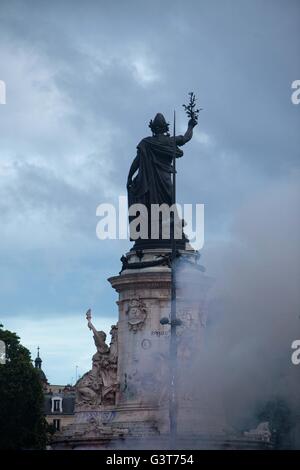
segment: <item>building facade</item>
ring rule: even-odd
[[[60,431],[73,422],[74,418],[75,394],[75,388],[70,385],[55,385],[49,384],[46,376],[42,369],[42,360],[39,354],[39,346],[38,349],[37,356],[34,362],[42,383],[44,392],[44,411],[47,422],[57,431]]]

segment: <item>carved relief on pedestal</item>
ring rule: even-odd
[[[98,437],[105,437],[111,439],[114,437],[121,437],[128,434],[129,430],[126,428],[121,428],[103,423],[98,422],[93,416],[88,421],[77,426],[74,435],[76,438],[84,436],[86,438],[90,438],[94,439]]]
[[[192,308],[182,308],[177,311],[177,317],[182,321],[181,325],[177,328],[177,336],[181,336],[182,335],[188,331],[195,331],[195,330],[198,326],[199,321],[198,317],[195,313]]]
[[[201,342],[200,336],[201,329],[205,327],[205,318],[202,312],[199,307],[193,306],[188,306],[186,307],[181,307],[177,313],[177,317],[182,321],[181,325],[177,329],[177,343],[178,357],[181,361],[188,362],[196,354],[200,346]]]
[[[126,314],[128,318],[128,322],[129,330],[133,331],[135,333],[143,328],[147,315],[147,311],[144,302],[141,301],[140,298],[134,298],[130,300],[128,307],[126,311]]]

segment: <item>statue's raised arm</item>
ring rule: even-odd
[[[197,121],[191,118],[188,122],[188,125],[187,130],[184,135],[182,135],[176,136],[176,144],[179,146],[181,146],[185,144],[192,139],[193,135],[193,128],[198,124]]]
[[[103,331],[98,331],[94,326],[91,321],[92,316],[91,313],[91,309],[89,309],[86,314],[86,318],[88,321],[88,328],[93,331],[93,334],[94,340],[97,350],[100,354],[109,352],[109,348],[105,341],[106,341],[106,333]]]
[[[91,309],[89,309],[86,313],[86,318],[88,321],[88,328],[93,331],[94,334],[98,332],[97,331],[93,324],[92,324],[91,320],[92,318]]]

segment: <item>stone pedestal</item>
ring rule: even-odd
[[[75,423],[54,439],[53,448],[100,449],[155,448],[160,449],[169,448],[170,346],[170,325],[161,325],[160,320],[164,317],[170,318],[171,302],[171,284],[170,249],[149,249],[141,251],[132,250],[123,259],[123,271],[117,276],[111,277],[109,281],[118,294],[117,306],[119,310],[117,344],[118,355],[117,364],[117,388],[114,404],[83,407],[76,407]],[[183,323],[177,327],[177,368],[178,372],[177,389],[178,411],[177,415],[178,447],[182,449],[245,448],[269,447],[269,443],[256,442],[233,434],[227,429],[220,402],[212,402],[204,388],[198,387],[193,376],[194,370],[205,346],[205,332],[207,313],[207,300],[212,281],[204,272],[198,262],[199,256],[197,252],[188,249],[181,251],[176,266],[176,278],[177,316]],[[210,406],[206,405],[210,399]]]
[[[171,270],[167,262],[154,266],[148,266],[152,263],[168,257],[170,250],[155,249],[143,251],[143,256],[133,250],[127,254],[127,262],[124,269],[119,276],[108,279],[119,295],[118,348],[118,380],[120,385],[116,403],[116,420],[118,424],[131,422],[133,432],[136,423],[149,423],[159,434],[167,434],[169,430],[170,362],[169,354],[170,340],[170,325],[161,325],[160,320],[170,316],[171,302]],[[190,432],[191,427],[203,432],[207,430],[217,433],[222,426],[212,415],[209,424],[205,411],[195,414],[195,402],[199,411],[204,404],[189,386],[181,372],[189,367],[191,361],[195,362],[203,346],[202,338],[206,322],[207,308],[207,294],[213,281],[204,274],[198,263],[198,253],[193,250],[184,250],[178,259],[176,271],[177,275],[177,317],[182,320],[182,325],[177,328],[178,368],[178,433]],[[141,268],[135,267],[143,263]]]

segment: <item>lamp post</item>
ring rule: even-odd
[[[171,217],[171,306],[170,319],[165,317],[160,320],[161,325],[170,324],[170,387],[169,410],[170,436],[170,449],[176,449],[177,429],[178,400],[177,399],[177,349],[176,328],[182,324],[182,321],[176,317],[176,259],[178,255],[176,248],[175,229],[175,215],[173,210]],[[172,204],[173,208],[175,211],[176,197],[176,151],[177,147],[176,142],[176,115],[174,109],[173,132],[173,153]],[[196,98],[193,92],[189,92],[189,97],[190,97],[188,105],[183,105],[184,108],[189,118],[197,123],[199,113],[202,108],[196,110]]]
[[[180,325],[181,321],[176,318],[176,276],[175,263],[177,254],[176,250],[175,229],[175,216],[173,211],[171,218],[171,305],[170,320],[165,317],[160,320],[161,325],[169,324],[171,328],[170,331],[170,348],[169,352],[170,356],[170,381],[169,412],[170,434],[170,449],[176,449],[177,425],[177,354],[176,331],[176,327]],[[173,209],[176,202],[176,116],[174,110],[173,137],[173,167],[172,190],[172,201]]]

